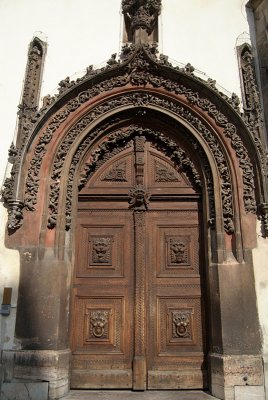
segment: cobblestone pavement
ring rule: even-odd
[[[211,400],[216,399],[207,393],[199,391],[147,391],[143,392],[121,391],[115,390],[115,391],[81,390],[72,390],[62,399],[67,400],[130,400]]]

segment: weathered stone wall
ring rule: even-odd
[[[266,0],[250,0],[247,4],[247,12],[250,30],[250,34],[254,52],[256,72],[264,114],[265,132],[266,144],[268,141],[268,4]],[[257,231],[258,240],[256,248],[253,253],[253,258],[255,277],[256,288],[258,308],[260,323],[262,331],[263,351],[263,355],[265,374],[266,398],[268,398],[268,310],[267,306],[268,290],[268,240],[262,238],[259,231]]]
[[[268,387],[268,310],[267,306],[268,290],[268,240],[261,237],[257,232],[258,236],[257,245],[253,252],[253,260],[255,279],[257,298],[257,304],[259,316],[260,323],[262,332],[263,350],[263,356],[265,376],[266,398],[268,398],[267,385]],[[259,225],[257,229],[260,229]]]
[[[266,0],[252,0],[247,4],[248,10],[248,19],[249,21],[251,38],[255,52],[256,60],[256,69],[262,96],[264,113],[265,122],[266,128],[266,138],[268,141],[268,72],[268,5]]]

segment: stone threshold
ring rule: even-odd
[[[66,400],[77,400],[75,399],[84,400],[212,400],[217,399],[206,392],[200,391],[191,391],[193,390],[185,391],[176,391],[172,390],[168,391],[151,391],[137,392],[122,390],[123,391],[115,390],[71,390],[66,396],[61,399]]]

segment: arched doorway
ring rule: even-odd
[[[179,165],[168,156],[168,146],[156,141],[149,129],[135,129],[121,148],[117,146],[98,163],[95,171],[90,174],[78,196],[78,202],[75,239],[75,261],[72,296],[72,359],[71,388],[132,388],[137,390],[152,389],[190,389],[207,387],[207,325],[205,317],[205,293],[202,188],[194,162],[195,156],[184,150],[180,143],[177,149],[184,161]],[[102,146],[100,142],[85,158],[98,155]],[[172,144],[172,139],[168,138],[167,143]],[[129,127],[121,129],[128,131]]]
[[[197,79],[188,69],[178,70],[156,58],[153,48],[138,45],[124,48],[121,62],[86,75],[73,85],[67,87],[35,116],[37,123],[26,125],[17,148],[11,147],[10,152],[13,158],[12,176],[5,181],[4,198],[8,207],[7,246],[20,250],[21,265],[16,334],[20,349],[12,352],[14,379],[49,381],[50,399],[60,397],[72,387],[115,387],[132,387],[136,389],[173,387],[177,388],[206,386],[208,362],[209,389],[214,396],[227,399],[234,398],[236,386],[263,386],[263,369],[261,357],[252,257],[255,244],[256,210],[262,219],[265,232],[265,177],[262,172],[265,158],[255,133],[248,128],[233,102],[211,88],[210,84]],[[141,151],[136,148],[136,137],[145,139]],[[127,234],[119,234],[116,227],[125,225]],[[128,280],[123,282],[124,267],[128,273]],[[105,301],[114,297],[120,301]],[[111,354],[104,353],[110,346]],[[73,334],[70,342],[70,324]]]

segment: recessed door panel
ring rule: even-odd
[[[131,230],[132,222],[132,214],[128,212],[118,212],[113,215],[109,212],[95,211],[88,214],[83,210],[79,216],[77,234],[81,239],[77,244],[76,274],[73,301],[73,345],[72,388],[99,388],[104,386],[108,388],[132,388],[133,329],[133,259],[131,255],[133,251],[133,242]]]
[[[198,225],[198,209],[186,212],[181,211],[165,212],[148,212],[147,223],[148,228],[153,234],[148,237],[148,263],[150,274],[148,280],[149,286],[148,290],[149,308],[148,326],[150,335],[157,339],[149,342],[148,389],[201,388],[206,386],[206,375],[204,363],[205,357],[205,338],[202,318],[203,314],[202,305],[200,251],[200,229]]]

